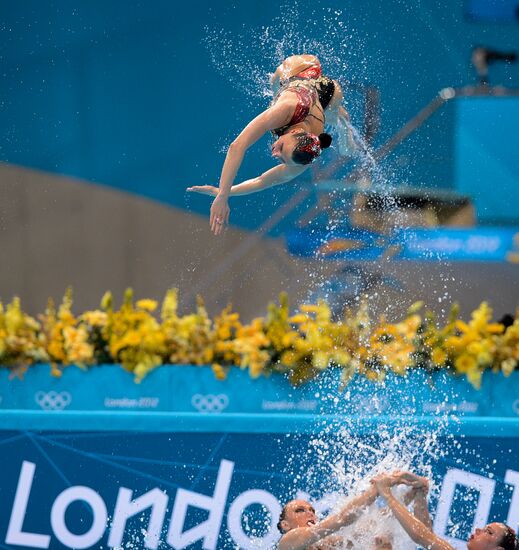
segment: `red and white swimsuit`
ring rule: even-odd
[[[282,127],[275,129],[272,133],[278,137],[284,134],[288,128],[305,120],[308,116],[312,107],[318,100],[322,102],[321,93],[322,85],[335,87],[332,80],[322,76],[322,71],[320,66],[313,66],[309,68],[281,83],[281,86],[274,99],[274,103],[282,93],[289,91],[296,94],[298,101],[291,119],[289,123]],[[334,92],[332,87],[331,94],[323,108],[325,109]]]
[[[312,107],[319,98],[315,87],[310,83],[306,83],[305,80],[314,80],[322,76],[321,66],[313,66],[305,70],[283,82],[278,92],[274,101],[280,96],[282,92],[291,92],[297,95],[297,104],[289,123],[284,126],[275,129],[272,133],[278,137],[283,135],[290,127],[303,122],[310,112]]]

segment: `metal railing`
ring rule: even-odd
[[[467,97],[519,97],[519,89],[496,86],[479,85],[459,88],[448,87],[440,90],[436,96],[387,140],[372,152],[373,159],[377,162],[383,159],[393,152],[401,143],[421,126],[442,106],[453,99]],[[312,194],[314,187],[311,183],[294,194],[284,203],[262,224],[248,236],[229,254],[217,265],[210,270],[195,284],[186,297],[188,301],[193,301],[197,294],[201,293],[218,278],[224,274],[270,231],[276,227],[280,221],[293,211]],[[356,89],[364,89],[366,95],[365,104],[364,133],[368,144],[372,143],[378,128],[378,92],[372,87],[350,86]],[[324,180],[330,180],[336,172],[349,164],[354,159],[347,157],[337,161],[324,170],[313,169],[312,174],[314,183]],[[354,183],[364,176],[367,168],[357,167],[347,177],[338,184],[342,186],[346,183]]]

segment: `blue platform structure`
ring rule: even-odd
[[[519,472],[516,464],[519,447],[519,415],[518,372],[508,379],[488,372],[479,391],[468,385],[465,380],[440,373],[417,372],[406,378],[396,377],[381,385],[356,378],[345,390],[338,389],[339,372],[333,372],[296,390],[281,376],[251,380],[246,371],[231,370],[228,381],[217,381],[208,367],[166,366],[155,370],[138,385],[118,366],[93,367],[88,374],[75,367],[67,367],[61,380],[50,377],[48,364],[29,369],[24,380],[8,380],[7,370],[2,370],[0,428],[2,507],[0,518],[0,548],[108,548],[134,544],[136,548],[271,548],[278,536],[275,525],[282,503],[298,494],[320,500],[330,489],[331,459],[344,460],[345,468],[357,468],[361,443],[374,449],[363,458],[375,465],[397,440],[416,451],[411,467],[427,464],[438,488],[430,500],[436,529],[460,549],[471,528],[495,517],[519,525]],[[341,443],[324,463],[316,449],[315,439],[338,443],[343,429],[350,441]]]

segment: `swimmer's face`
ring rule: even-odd
[[[281,524],[284,533],[296,528],[307,527],[313,527],[318,522],[315,510],[311,504],[303,500],[293,500],[288,503],[285,508],[286,509],[285,516]]]
[[[470,537],[467,543],[468,550],[495,550],[500,547],[500,543],[505,535],[506,529],[504,524],[495,522],[488,525],[481,529],[476,529],[474,533]]]
[[[297,140],[294,136],[294,132],[289,132],[281,136],[275,141],[271,148],[272,152],[272,156],[278,160],[282,163],[291,166],[296,164],[292,159],[292,155],[295,148],[297,144]]]

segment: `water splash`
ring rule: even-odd
[[[287,462],[286,476],[293,479],[295,491],[285,499],[300,498],[311,501],[322,515],[339,511],[350,498],[363,492],[370,486],[370,479],[381,473],[399,470],[412,471],[431,480],[430,494],[433,501],[439,497],[439,488],[433,480],[433,472],[439,461],[454,462],[453,456],[457,455],[455,466],[462,468],[471,461],[467,453],[465,461],[462,437],[455,437],[453,427],[458,423],[457,410],[449,404],[457,397],[446,394],[428,421],[417,422],[418,404],[412,400],[413,388],[408,379],[401,379],[398,385],[379,386],[373,393],[368,409],[353,401],[359,399],[359,393],[345,391],[337,400],[337,391],[326,384],[322,384],[321,393],[326,399],[328,393],[336,408],[337,416],[323,419],[320,428],[306,446],[302,446],[299,454]],[[382,499],[378,500],[366,509],[355,523],[339,532],[344,539],[344,548],[362,549],[374,548],[374,537],[385,537],[391,541],[394,549],[409,550],[417,548],[387,508]],[[478,495],[466,495],[466,516],[470,517],[469,509],[477,503]],[[407,489],[402,486],[393,491],[400,500]],[[398,409],[403,416],[389,418],[386,414]],[[392,392],[392,403],[385,402],[384,392]]]
[[[359,435],[356,420],[346,419],[341,427],[329,427],[324,430],[322,435],[312,440],[311,445],[319,458],[317,466],[309,469],[308,479],[327,479],[324,484],[327,496],[319,501],[322,512],[326,508],[332,513],[337,511],[353,496],[361,493],[369,487],[369,480],[380,473],[402,470],[418,471],[429,478],[433,472],[429,460],[433,455],[436,439],[435,434],[429,434],[425,437],[421,437],[415,428],[409,427],[379,424],[377,434],[367,435]],[[363,513],[359,520],[352,525],[342,529],[340,533],[344,540],[352,543],[354,548],[372,548],[375,536],[385,536],[391,539],[395,548],[403,549],[415,547],[380,499]],[[397,494],[400,498],[405,491],[401,490]]]
[[[213,64],[219,73],[247,96],[251,105],[255,105],[257,98],[272,98],[269,76],[287,56],[304,53],[312,53],[320,59],[325,69],[335,79],[347,81],[349,77],[349,59],[362,55],[363,45],[360,39],[348,25],[346,16],[343,10],[329,8],[321,9],[302,9],[297,2],[282,2],[279,7],[279,15],[274,16],[270,24],[254,28],[247,24],[242,34],[236,33],[236,29],[226,30],[222,23],[217,29],[216,25],[206,27],[206,45]],[[319,40],[312,37],[318,34]]]
[[[448,427],[454,418],[447,416],[447,397],[443,407],[439,407],[434,423],[426,430],[409,422],[378,421],[375,432],[363,431],[359,415],[341,416],[339,420],[323,422],[318,434],[307,444],[302,444],[300,453],[287,459],[286,476],[294,481],[295,492],[290,497],[297,496],[314,501],[321,512],[336,511],[351,497],[366,489],[375,474],[397,470],[411,470],[432,479],[433,463],[448,458],[453,449],[459,450],[461,446]],[[248,26],[243,36],[221,28],[208,28],[206,41],[213,63],[217,70],[246,96],[249,106],[257,107],[258,98],[267,101],[272,97],[269,75],[284,58],[297,53],[311,53],[319,57],[326,73],[343,83],[348,82],[350,61],[355,60],[358,82],[367,82],[368,67],[374,60],[361,59],[365,50],[361,37],[348,25],[347,18],[341,10],[322,10],[311,17],[296,4],[281,4],[280,14],[269,25],[254,29]],[[338,141],[338,149],[349,150],[353,160],[344,171],[339,170],[334,177],[346,179],[352,171],[357,175],[355,183],[359,188],[369,188],[376,191],[381,202],[380,209],[389,219],[385,232],[408,228],[413,224],[398,203],[395,191],[397,184],[393,175],[376,160],[376,154],[352,122],[344,121]],[[348,548],[372,548],[374,536],[388,536],[394,547],[405,550],[416,547],[393,517],[377,502],[369,508],[360,520],[341,533],[351,543]],[[323,258],[307,268],[308,294],[330,300],[332,291],[325,285],[329,275]],[[345,212],[351,207],[351,197],[346,197],[344,192],[331,190],[332,200],[335,204],[325,225],[327,231],[332,233],[344,223]],[[346,392],[337,407],[337,415],[350,414],[353,405]],[[409,388],[404,384],[400,390],[402,403],[409,401]],[[391,259],[386,255],[373,263],[379,269]],[[377,300],[383,289],[372,292],[371,301]],[[437,497],[439,488],[432,484],[432,494]],[[263,529],[267,529],[273,518],[267,518]],[[408,414],[412,415],[412,407],[407,406]],[[326,395],[327,388],[323,387],[322,394]],[[319,35],[319,40],[310,37]]]

